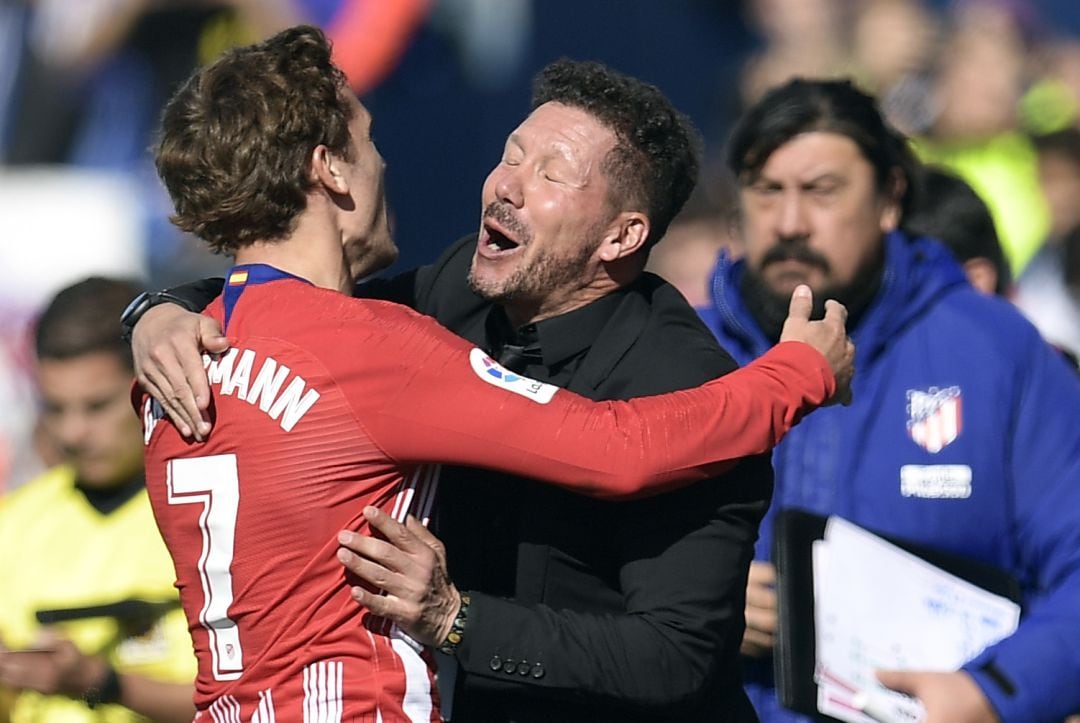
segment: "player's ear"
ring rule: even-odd
[[[337,194],[346,194],[349,190],[349,186],[343,171],[342,162],[327,146],[320,144],[313,149],[310,161],[310,177],[313,183],[321,185],[331,192]]]
[[[650,231],[650,225],[648,217],[643,213],[635,211],[626,211],[617,215],[610,225],[599,250],[600,258],[604,261],[610,262],[633,254],[643,247]]]

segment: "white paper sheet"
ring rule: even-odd
[[[922,719],[921,707],[916,701],[881,687],[874,676],[874,669],[905,669],[953,672],[988,646],[1010,635],[1018,625],[1020,609],[1014,602],[985,591],[928,563],[841,518],[831,517],[827,524],[824,540],[815,543],[813,550],[817,675],[819,687],[818,708],[823,713],[851,723],[882,721],[914,722]],[[860,709],[874,713],[874,717],[866,716]]]

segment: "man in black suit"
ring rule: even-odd
[[[444,469],[435,530],[448,549],[449,571],[439,541],[414,521],[404,527],[384,515],[370,521],[387,534],[384,541],[343,532],[340,557],[347,567],[387,593],[381,599],[359,593],[367,607],[411,631],[456,618],[439,666],[444,712],[457,721],[756,720],[742,689],[738,665],[747,572],[759,523],[771,496],[772,470],[767,456],[746,459],[723,478],[636,503],[600,502],[474,470]],[[531,115],[509,136],[502,159],[484,183],[481,232],[458,241],[432,266],[359,288],[357,293],[407,303],[489,352],[512,371],[598,399],[623,399],[695,386],[736,368],[676,289],[643,270],[649,252],[692,191],[699,167],[695,131],[657,89],[594,63],[559,61],[539,73]],[[168,335],[163,316],[136,332],[135,353],[141,367],[152,362],[151,341]],[[214,349],[211,330],[201,329],[200,338]]]
[[[701,484],[652,499],[628,503],[597,502],[526,481],[470,470],[444,470],[435,529],[449,551],[449,576],[471,600],[460,642],[451,648],[460,670],[451,714],[454,721],[755,720],[741,689],[738,661],[745,580],[759,521],[770,500],[772,473],[767,457],[746,459],[721,482]],[[531,115],[509,136],[502,159],[484,183],[481,232],[456,243],[433,265],[391,282],[406,294],[381,292],[413,306],[488,351],[513,371],[597,399],[625,399],[694,386],[736,368],[674,288],[643,270],[649,251],[692,191],[697,173],[696,137],[687,120],[654,88],[598,65],[563,61],[549,66],[537,78]],[[357,536],[343,535],[343,541],[362,555],[383,555]],[[341,556],[361,576],[382,577],[354,556]]]

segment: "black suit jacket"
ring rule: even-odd
[[[592,500],[536,483],[477,471],[445,470],[440,490],[438,532],[447,547],[452,577],[472,598],[467,630],[456,657],[460,666],[452,719],[457,723],[485,721],[756,721],[742,689],[737,650],[742,636],[746,577],[758,525],[771,496],[772,471],[768,456],[749,458],[721,478],[647,500],[616,503]],[[695,386],[737,368],[679,293],[657,277],[646,274],[619,293],[621,298],[568,384],[568,389],[594,399],[625,399]],[[475,241],[470,237],[458,241],[433,265],[388,281],[372,283],[359,293],[406,302],[482,348],[486,343],[484,322],[491,305],[470,292],[465,281]]]

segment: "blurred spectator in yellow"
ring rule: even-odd
[[[95,277],[68,287],[56,295],[42,315],[36,329],[37,377],[43,406],[42,429],[65,461],[0,500],[0,686],[12,702],[11,723],[52,722],[190,721],[195,712],[191,694],[196,660],[174,585],[174,569],[154,521],[144,486],[140,423],[129,407],[133,370],[129,346],[120,339],[119,314],[139,288],[132,283]]]
[[[1040,44],[1032,54],[1031,61],[1033,82],[1021,100],[1021,124],[1033,135],[1043,135],[1063,129],[1074,123],[1080,111],[1080,41],[1074,38],[1056,38]]]
[[[918,139],[917,150],[924,160],[950,168],[971,184],[992,210],[1003,248],[1015,275],[1020,272],[1037,249],[1049,228],[1049,215],[1038,184],[1035,152],[1027,136],[1020,131],[1018,121],[1019,102],[1028,81],[1026,61],[1028,49],[1019,21],[1009,4],[998,0],[960,3],[955,12],[955,26],[943,43],[929,100],[933,123],[924,136]]]
[[[1050,209],[1051,218],[1050,231],[1042,245],[1018,279],[1016,303],[1033,322],[1048,341],[1073,353],[1080,352],[1080,129],[1073,127],[1034,138],[1038,154],[1039,180]]]

